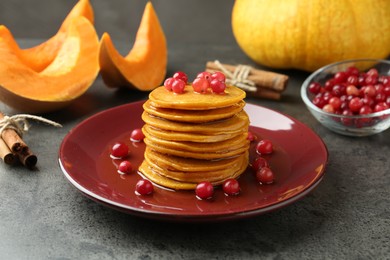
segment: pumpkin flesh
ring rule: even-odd
[[[167,48],[165,36],[153,7],[149,1],[145,8],[139,28],[136,37],[134,45],[128,54],[124,58],[116,49],[108,33],[104,33],[101,40],[99,54],[100,72],[106,85],[110,87],[131,87],[146,91],[151,90],[158,86],[164,79],[166,73],[167,61]]]
[[[89,88],[95,79],[99,70],[98,61],[98,49],[99,43],[97,35],[93,25],[85,17],[77,17],[71,22],[65,38],[52,63],[41,72],[37,72],[29,67],[16,55],[12,45],[10,45],[2,38],[0,38],[0,56],[5,62],[0,63],[0,99],[10,106],[20,110],[32,112],[45,112],[60,108],[81,95]]]
[[[82,16],[87,18],[92,24],[94,20],[94,16],[92,7],[89,0],[80,0],[72,9],[66,17],[62,23],[60,28],[56,34],[52,37],[46,41],[36,46],[29,48],[25,49],[21,49],[18,45],[11,33],[9,33],[7,39],[11,45],[13,45],[14,52],[19,58],[23,62],[32,69],[39,72],[45,69],[55,58],[65,39],[69,28],[71,23],[74,18]]]

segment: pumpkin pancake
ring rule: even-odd
[[[209,93],[202,94],[194,92],[194,91],[191,85],[187,85],[184,90],[183,94],[176,94],[172,91],[168,91],[165,87],[159,87],[152,91],[149,95],[150,105],[157,108],[166,108],[186,110],[207,110],[231,106],[243,100],[246,95],[245,91],[235,87],[231,86],[227,86],[224,94],[217,94],[209,92]]]
[[[165,154],[183,157],[186,158],[202,159],[211,160],[226,158],[233,157],[245,152],[249,148],[249,144],[247,145],[242,145],[238,147],[234,147],[234,149],[230,148],[226,150],[217,152],[204,152],[198,153],[200,152],[181,151],[179,150],[161,146],[151,141],[147,138],[144,138],[144,142],[147,146],[156,151]]]
[[[176,190],[194,190],[198,183],[178,181],[171,178],[168,178],[162,175],[154,168],[149,165],[145,159],[139,168],[140,173],[156,184],[159,185]],[[244,172],[247,167],[247,163],[244,163],[240,169],[235,172],[232,171],[229,175],[219,181],[211,182],[214,185],[218,185],[223,183],[226,179],[233,178],[237,178]]]
[[[156,128],[170,131],[190,133],[215,134],[235,132],[240,129],[247,128],[249,124],[249,120],[248,116],[245,111],[242,111],[232,117],[227,119],[210,122],[209,123],[195,124],[180,122],[176,122],[168,120],[163,119],[158,117],[152,116],[146,112],[143,112],[142,117],[143,121],[147,124]]]
[[[182,94],[177,94],[162,87],[157,88],[149,94],[149,100],[144,103],[142,119],[145,123],[142,129],[145,136],[143,140],[146,146],[143,162],[139,168],[138,172],[158,185],[177,190],[194,190],[199,182],[208,181],[217,186],[227,179],[239,177],[248,166],[250,141],[246,139],[248,135],[249,119],[247,113],[243,110],[245,94],[241,89],[231,86],[227,87],[222,95],[210,92],[201,94],[194,91],[191,85],[187,85]]]
[[[245,145],[249,145],[249,141],[247,138],[248,133],[244,133],[233,138],[229,140],[225,141],[216,142],[211,145],[208,143],[194,142],[186,141],[182,142],[176,141],[166,140],[155,137],[146,132],[145,133],[145,137],[151,142],[159,146],[166,147],[172,149],[176,149],[182,151],[205,153],[223,151],[231,149],[236,149]]]
[[[161,108],[153,107],[149,100],[144,103],[143,107],[146,112],[154,116],[174,121],[194,123],[201,123],[219,120],[231,117],[241,111],[245,105],[245,101],[241,101],[228,107],[212,109],[204,110],[182,110],[166,108]]]
[[[235,163],[228,168],[226,167],[222,169],[211,171],[198,171],[190,172],[180,171],[176,171],[164,168],[159,165],[152,160],[149,160],[147,157],[145,158],[149,166],[161,175],[166,177],[172,179],[179,181],[186,182],[198,183],[204,181],[215,182],[227,179],[234,173],[241,170],[242,168],[247,167],[248,163],[248,152],[246,152],[237,157]]]
[[[165,140],[178,141],[190,141],[197,142],[210,143],[228,140],[244,133],[247,133],[247,129],[243,128],[236,131],[237,132],[233,132],[218,134],[195,134],[197,135],[186,133],[182,133],[164,130],[153,127],[149,125],[145,124],[142,129],[142,130],[145,135],[148,133],[154,136]]]
[[[145,151],[145,158],[149,161],[154,161],[154,163],[160,166],[160,167],[175,171],[192,172],[211,171],[224,169],[229,168],[233,165],[236,164],[240,157],[232,157],[227,159],[213,160],[203,160],[173,156],[162,154],[155,151],[147,147]]]

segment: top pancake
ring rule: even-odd
[[[169,120],[183,122],[197,123],[201,123],[219,120],[231,117],[241,111],[245,104],[244,100],[237,103],[227,107],[214,109],[202,110],[182,110],[166,108],[156,108],[150,105],[150,101],[149,100],[144,103],[143,107],[145,111],[152,115],[163,118]]]
[[[157,108],[169,108],[173,109],[194,110],[204,110],[220,108],[234,105],[235,104],[244,99],[246,95],[245,91],[233,86],[227,86],[224,94],[217,94],[209,92],[209,93],[202,94],[194,92],[194,91],[191,85],[187,85],[183,93],[179,94],[169,91],[163,87],[159,87],[152,91],[149,95],[150,105]]]

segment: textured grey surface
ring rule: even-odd
[[[354,138],[337,135],[324,128],[314,120],[304,106],[299,96],[299,87],[308,73],[291,70],[282,72],[288,74],[291,79],[286,94],[281,102],[259,100],[248,98],[248,102],[259,104],[288,114],[307,124],[325,141],[330,155],[325,177],[318,187],[305,198],[283,209],[261,216],[230,222],[203,224],[186,224],[159,222],[135,217],[109,209],[82,196],[63,176],[57,162],[58,148],[64,136],[80,121],[103,109],[145,98],[147,94],[134,91],[114,91],[106,88],[99,78],[88,92],[70,107],[56,113],[51,113],[44,116],[65,125],[60,130],[34,123],[25,140],[39,157],[38,168],[35,172],[19,167],[9,167],[0,163],[0,259],[253,259],[390,259],[390,172],[390,131],[367,138]],[[227,63],[238,63],[253,64],[238,48],[231,33],[230,24],[230,11],[233,1],[195,1],[165,0],[154,2],[168,39],[169,49],[169,73],[179,69],[188,72],[190,78],[203,69],[206,60],[219,59]],[[24,46],[31,45],[52,35],[75,1],[43,1],[1,0],[0,5],[0,23],[7,25]],[[100,36],[103,31],[110,32],[121,51],[126,52],[139,22],[145,1],[109,1],[97,0],[92,2],[95,9],[96,26]],[[17,113],[1,104],[0,109],[8,114]]]

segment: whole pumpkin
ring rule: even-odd
[[[232,12],[232,30],[238,44],[247,55],[256,62],[272,68],[294,68],[309,71],[313,71],[327,64],[340,60],[360,58],[387,58],[390,53],[390,0],[361,0],[357,1],[343,0],[236,0]]]

